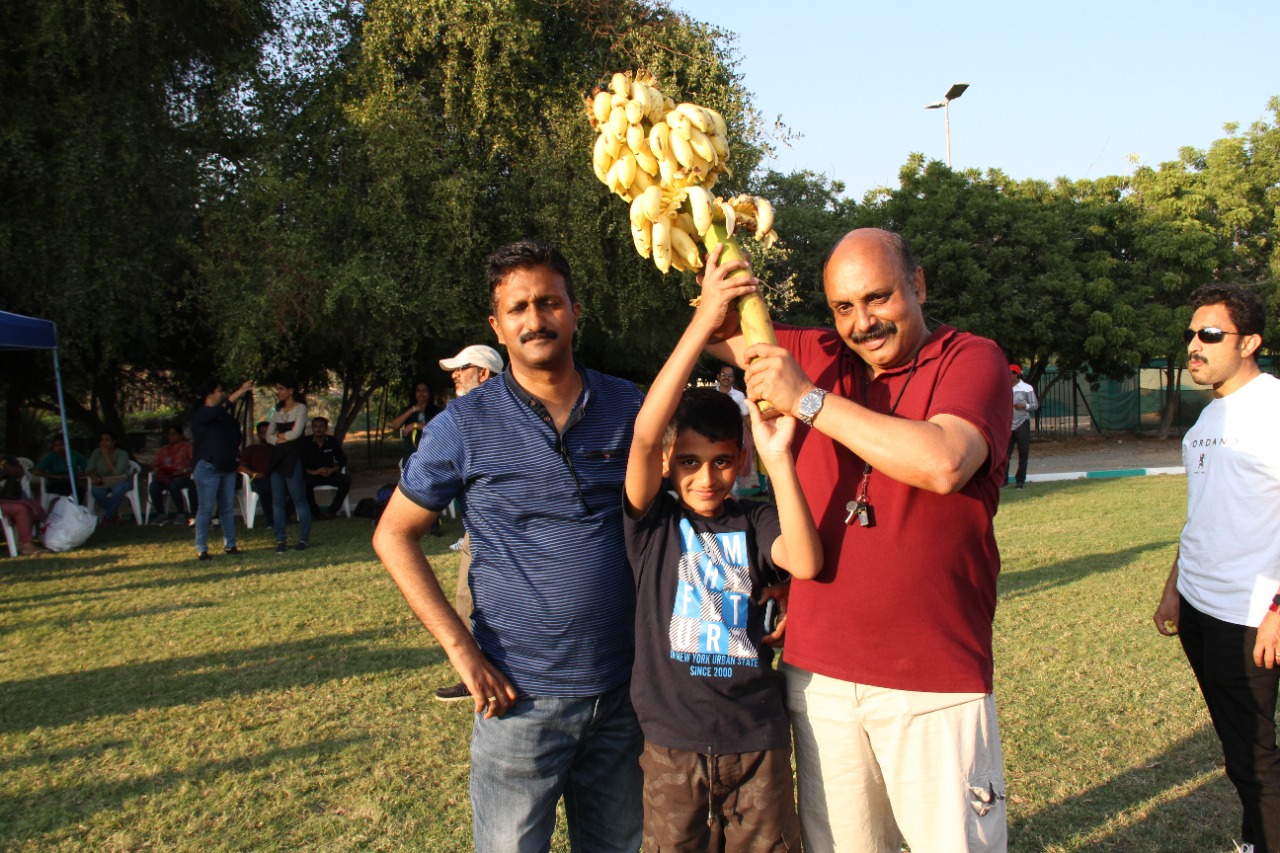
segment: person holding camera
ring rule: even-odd
[[[195,521],[195,542],[198,560],[205,561],[211,559],[207,549],[208,534],[215,508],[220,518],[226,555],[241,554],[237,544],[234,516],[237,459],[239,454],[241,433],[238,421],[232,412],[233,405],[244,395],[252,391],[252,381],[246,381],[229,395],[218,380],[208,380],[201,389],[202,404],[192,416],[193,447],[192,458],[194,465],[192,476],[198,494]]]

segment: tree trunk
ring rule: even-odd
[[[357,417],[368,403],[375,389],[371,388],[365,389],[365,383],[366,377],[359,377],[350,379],[343,377],[341,404],[336,419],[334,434],[339,441],[343,440]]]
[[[1158,434],[1159,439],[1163,440],[1169,437],[1179,400],[1177,378],[1177,369],[1174,365],[1174,360],[1171,358],[1166,360],[1165,377],[1165,399]]]

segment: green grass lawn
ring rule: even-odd
[[[9,850],[469,850],[468,705],[435,703],[431,691],[456,680],[442,653],[415,621],[370,549],[370,524],[358,519],[318,524],[308,552],[274,555],[270,532],[259,529],[240,537],[246,554],[197,564],[187,530],[117,526],[99,531],[87,547],[61,556],[0,560],[0,846]],[[1009,491],[997,521],[1004,561],[996,629],[996,688],[1004,741],[1012,850],[1227,851],[1238,824],[1237,805],[1197,691],[1176,642],[1158,637],[1149,619],[1173,554],[1184,506],[1182,477],[1031,486],[1026,492]],[[442,536],[424,542],[446,588],[451,590],[458,559],[447,547],[460,533],[453,521]]]

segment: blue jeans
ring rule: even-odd
[[[220,516],[225,548],[237,547],[234,517],[234,504],[237,476],[234,471],[224,472],[219,470],[205,459],[196,463],[192,476],[197,488],[197,506],[195,532],[197,553],[204,553],[206,549],[211,518],[216,505]]]
[[[126,496],[134,488],[131,478],[106,486],[95,486],[90,489],[95,502],[102,507],[104,514],[104,519],[113,519],[117,517],[119,508]]]
[[[476,714],[471,745],[471,793],[476,853],[547,853],[555,824],[557,800],[564,795],[570,846],[575,853],[635,853],[641,845],[643,776],[638,762],[644,743],[629,697],[629,683],[598,696],[579,698],[521,696],[504,716],[487,720]]]
[[[295,466],[293,473],[287,477],[277,472],[271,473],[272,510],[272,523],[276,542],[286,542],[285,526],[287,517],[286,506],[286,495],[292,498],[299,522],[299,541],[309,543],[312,519],[303,478],[303,466],[300,459]]]

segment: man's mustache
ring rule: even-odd
[[[519,339],[521,343],[525,343],[536,340],[546,340],[550,341],[557,340],[559,336],[557,332],[550,330],[542,330],[540,331],[531,331],[522,334]]]
[[[887,337],[894,334],[899,330],[893,321],[878,321],[875,325],[863,333],[853,332],[849,333],[849,339],[852,343],[859,344],[878,339]]]

